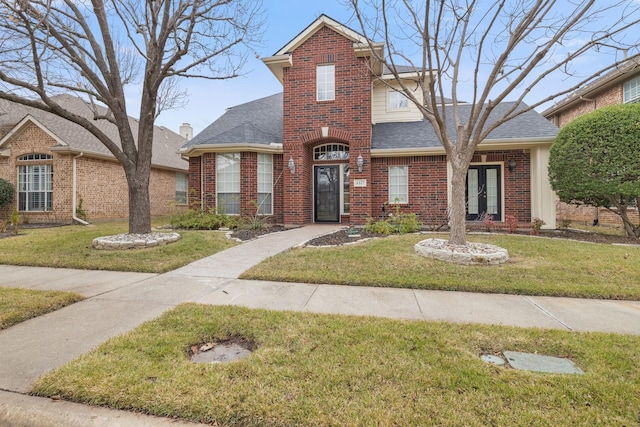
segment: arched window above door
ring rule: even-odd
[[[314,148],[314,160],[349,160],[349,149],[348,145],[342,144],[325,144]]]

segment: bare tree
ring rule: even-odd
[[[607,67],[596,69],[577,66],[578,60],[595,51],[610,54],[638,46],[640,4],[635,0],[617,1],[573,0],[500,0],[492,2],[481,0],[344,0],[352,9],[378,61],[382,62],[394,75],[401,90],[431,124],[444,148],[451,167],[450,243],[465,244],[465,186],[468,167],[479,144],[500,125],[526,112],[573,91],[620,64],[623,55],[619,54]],[[398,65],[411,66],[418,75],[418,94],[401,79]],[[562,73],[573,77],[568,87],[551,93],[545,83]],[[492,113],[497,105],[509,97],[515,101],[510,109],[498,117]],[[461,99],[471,103],[469,116],[462,115],[459,107]],[[383,57],[375,47],[376,39],[384,43],[386,53]],[[447,119],[455,124],[455,135],[447,130]],[[444,98],[452,99],[452,107],[444,108]],[[535,88],[542,95],[530,103]]]
[[[182,105],[186,95],[178,86],[180,78],[228,79],[237,76],[245,61],[246,48],[255,43],[260,35],[261,1],[252,0],[0,0],[0,98],[50,112],[86,128],[105,145],[123,166],[128,184],[130,233],[148,233],[151,229],[149,186],[151,166],[154,122],[162,110]],[[91,102],[106,106],[108,113],[96,108],[93,120],[73,114],[56,103],[55,94],[74,93]],[[137,135],[129,125],[125,88],[129,85],[141,85],[141,97]],[[114,142],[95,125],[95,120],[107,120],[117,127],[121,143]]]

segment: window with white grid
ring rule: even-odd
[[[216,155],[216,189],[217,207],[223,213],[231,215],[240,215],[240,153],[220,153]]]
[[[258,213],[264,215],[273,215],[273,156],[270,154],[265,154],[259,153],[257,159],[257,171]]]
[[[404,204],[408,203],[408,170],[407,166],[389,166],[389,182],[388,186],[389,200],[388,198],[389,203],[397,203]]]
[[[640,103],[640,77],[637,77],[629,81],[624,84],[624,103]]]
[[[317,101],[327,101],[335,99],[335,66],[332,64],[328,64],[324,65],[317,65],[317,74],[316,78],[317,82]]]
[[[402,110],[408,108],[408,98],[402,93],[397,91],[391,90],[388,94],[388,106],[389,110]]]
[[[18,165],[18,211],[48,211],[52,210],[53,182],[53,166],[49,164],[47,165]]]
[[[188,179],[187,174],[181,173],[176,173],[176,185],[175,200],[177,204],[187,204]]]

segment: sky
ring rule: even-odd
[[[182,109],[163,111],[155,123],[178,133],[181,123],[189,123],[193,127],[195,135],[223,114],[227,108],[281,92],[283,86],[260,59],[250,56],[243,75],[234,79],[219,81],[212,81],[201,79],[181,83],[181,87],[188,90],[188,104]],[[263,47],[256,49],[260,58],[270,57],[322,14],[344,23],[350,21],[352,14],[335,0],[265,0],[265,19],[267,23],[262,41]]]
[[[227,108],[277,93],[283,91],[280,83],[259,58],[269,57],[285,45],[323,13],[359,32],[358,23],[353,21],[352,12],[337,0],[264,0],[266,25],[261,46],[255,50],[259,57],[250,56],[241,76],[234,79],[218,81],[199,79],[182,80],[180,86],[188,92],[187,105],[181,109],[163,111],[155,122],[178,133],[181,123],[188,123],[193,127],[195,136],[223,114]],[[560,78],[543,85],[545,91],[557,91],[570,86],[572,81]],[[612,57],[597,56],[593,55],[582,60],[587,68],[595,67],[599,60],[603,67],[612,61]],[[551,104],[536,109],[541,112]],[[638,52],[629,52],[630,55]]]

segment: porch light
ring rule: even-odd
[[[364,160],[362,156],[363,155],[358,155],[357,162],[358,173],[363,171]]]
[[[515,169],[517,164],[516,160],[513,160],[513,159],[509,161],[509,165],[508,166],[509,172],[513,172]]]
[[[291,156],[288,162],[288,167],[292,176],[295,172],[295,165],[294,160]]]

